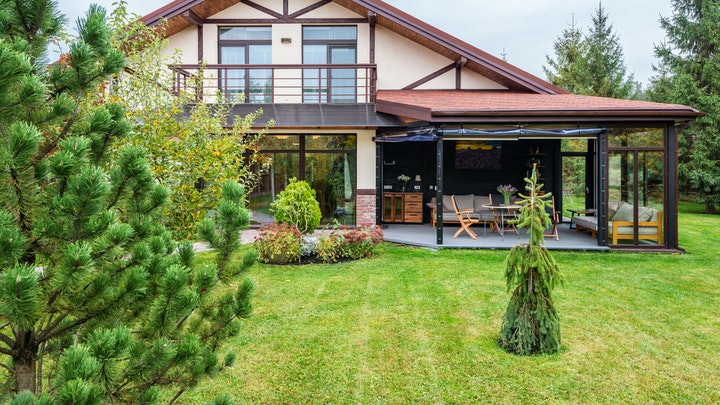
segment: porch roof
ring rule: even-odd
[[[379,90],[377,96],[376,106],[377,111],[426,122],[499,122],[512,123],[535,122],[583,122],[608,123],[689,121],[703,114],[690,107],[682,105],[565,94],[542,94],[508,91],[468,90]]]
[[[267,126],[271,119],[274,123],[273,128],[321,128],[325,129],[340,128],[394,128],[406,126],[404,122],[395,116],[376,111],[373,103],[344,104],[342,103],[334,104],[319,103],[315,104],[255,104],[237,103],[232,106],[229,115],[231,119],[229,125],[233,125],[234,117],[242,117],[262,109],[262,113],[254,122],[255,127]],[[182,115],[187,117],[194,104],[185,107]]]

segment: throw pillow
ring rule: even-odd
[[[474,194],[469,194],[465,195],[455,195],[455,200],[459,210],[474,210]]]
[[[622,202],[618,208],[616,212],[612,218],[613,221],[634,221],[633,209],[634,211],[634,206],[630,204]]]

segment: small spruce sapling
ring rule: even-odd
[[[522,207],[518,218],[515,222],[519,228],[528,228],[529,242],[516,245],[508,255],[505,274],[507,290],[513,292],[505,313],[498,341],[499,346],[508,352],[519,355],[550,354],[558,351],[561,343],[559,317],[553,304],[551,292],[558,283],[562,285],[564,281],[557,264],[545,246],[544,231],[552,223],[545,209],[551,207],[550,194],[537,195],[543,189],[543,184],[537,184],[537,171],[533,168],[532,177],[525,179],[528,196],[520,194]]]

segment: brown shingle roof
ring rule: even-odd
[[[566,122],[661,121],[684,121],[696,118],[700,113],[691,107],[680,105],[565,94],[536,94],[523,92],[503,91],[431,90],[378,90],[376,106],[378,111],[425,121],[440,122],[549,122]]]

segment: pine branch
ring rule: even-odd
[[[8,336],[3,333],[0,333],[0,341],[1,341],[7,345],[10,348],[14,347],[15,343],[15,340],[14,340]],[[0,349],[1,350],[2,350],[1,346]],[[5,327],[1,328],[4,329],[4,328]]]
[[[183,388],[180,389],[176,394],[168,403],[168,405],[170,405],[174,404],[185,391],[186,390],[184,386]]]

